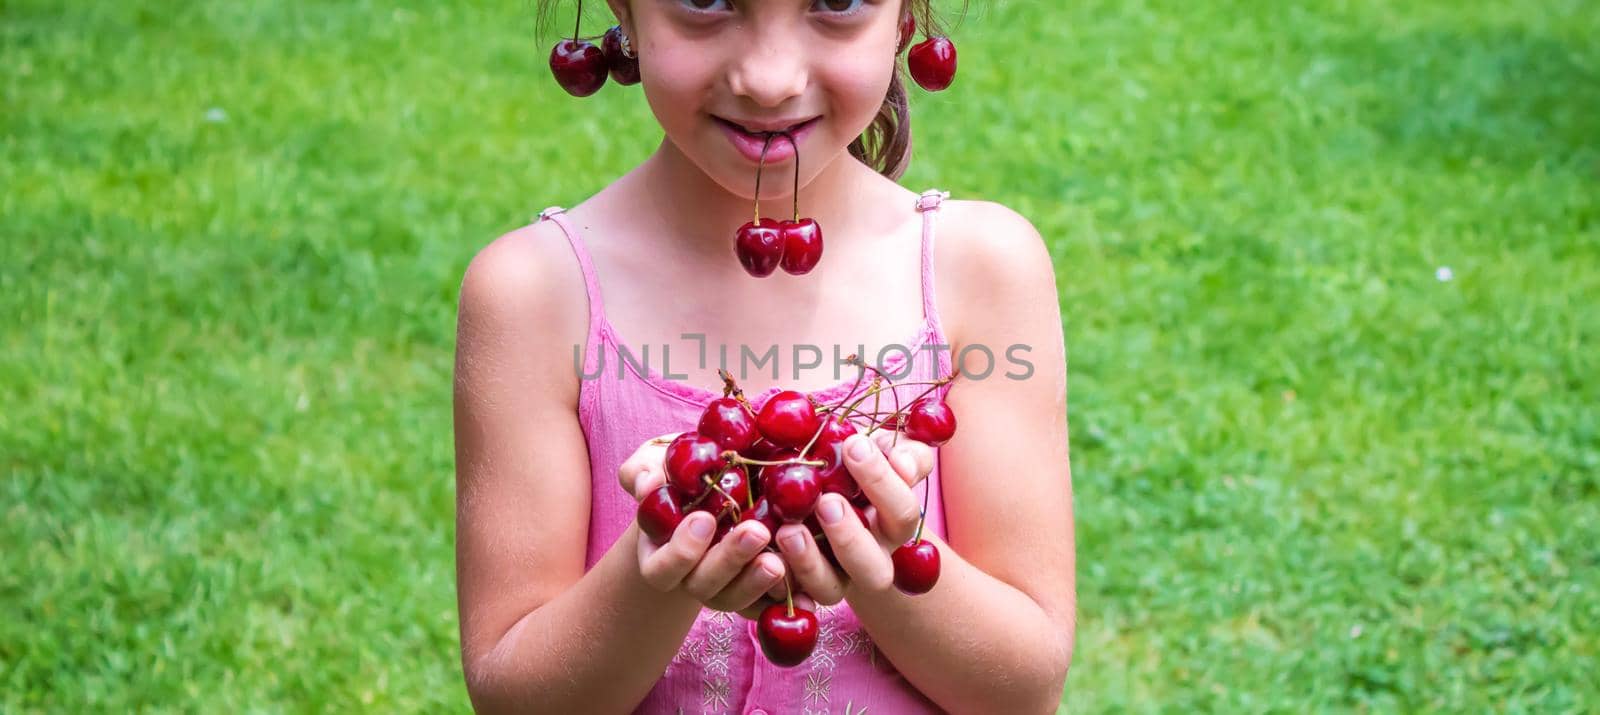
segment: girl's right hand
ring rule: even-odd
[[[764,550],[773,538],[764,525],[755,521],[740,523],[715,545],[710,544],[717,525],[713,514],[697,511],[686,515],[665,545],[657,546],[641,532],[638,542],[639,573],[651,586],[663,592],[681,591],[701,602],[705,607],[720,611],[736,611],[747,618],[755,619],[767,602],[762,597],[772,591],[781,593],[786,570],[784,561],[778,554]],[[676,434],[669,434],[645,442],[619,467],[619,480],[623,488],[639,500],[665,484],[665,476],[662,470],[666,445]]]

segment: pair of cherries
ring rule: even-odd
[[[906,408],[880,418],[859,409],[863,400],[883,390],[881,376],[862,397],[853,393],[822,409],[807,395],[793,390],[778,392],[757,409],[750,404],[725,370],[724,396],[707,404],[694,431],[680,434],[668,443],[664,460],[665,484],[641,500],[636,518],[642,532],[657,545],[665,544],[688,513],[706,511],[718,519],[713,543],[718,543],[739,523],[758,520],[773,534],[785,523],[804,523],[822,554],[836,569],[842,569],[814,513],[820,495],[832,492],[846,497],[863,526],[868,525],[864,510],[870,503],[844,464],[843,443],[861,430],[856,420],[866,421],[867,432],[880,428],[896,429],[910,437],[937,447],[954,436],[955,416],[944,401],[924,394]],[[772,663],[789,668],[806,660],[815,647],[818,628],[814,612],[794,606],[792,589],[783,603],[768,606],[758,617],[758,635],[764,654]],[[914,539],[893,552],[894,584],[907,594],[927,593],[937,582],[940,569],[939,551],[931,542],[922,541],[920,521]]]
[[[549,65],[559,85],[574,97],[588,97],[602,88],[608,77],[622,85],[633,85],[640,81],[639,66],[636,58],[624,51],[624,38],[620,26],[613,26],[605,34],[599,47],[579,36],[582,14],[582,2],[579,0],[578,11],[572,37],[558,42],[550,54]]]
[[[736,233],[734,249],[736,256],[744,269],[753,277],[764,277],[772,274],[780,267],[790,275],[803,275],[811,271],[820,260],[823,250],[823,235],[819,224],[812,218],[800,218],[798,210],[799,175],[800,155],[798,145],[793,136],[787,132],[767,132],[756,174],[754,220],[741,226]],[[766,156],[773,140],[781,136],[794,147],[794,169],[793,219],[779,221],[760,215],[760,194],[762,173]]]

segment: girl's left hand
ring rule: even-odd
[[[934,448],[884,429],[869,436],[853,436],[844,444],[845,465],[872,504],[864,510],[871,528],[863,525],[846,498],[836,494],[824,494],[817,503],[817,518],[844,572],[837,571],[819,551],[817,543],[803,525],[787,524],[778,529],[776,540],[797,586],[823,605],[833,605],[844,599],[847,586],[879,593],[893,587],[892,552],[915,535],[923,504],[911,489],[926,477],[934,464]]]

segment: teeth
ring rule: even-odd
[[[794,124],[772,132],[753,130],[742,125],[734,124],[730,122],[730,124],[749,134],[758,136],[764,134],[788,131],[792,130],[806,122]]]

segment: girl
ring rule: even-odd
[[[928,0],[608,0],[642,79],[643,95],[666,135],[653,156],[573,208],[551,207],[534,223],[495,239],[470,262],[461,289],[455,389],[458,571],[463,666],[471,700],[480,712],[803,713],[1050,712],[1059,705],[1072,649],[1076,600],[1062,327],[1051,257],[1030,222],[999,204],[908,192],[895,182],[909,155],[909,118],[898,68],[909,13],[928,28]],[[829,565],[806,527],[742,522],[713,546],[713,516],[692,512],[660,547],[639,533],[635,502],[662,484],[663,447],[654,438],[690,430],[723,383],[717,371],[724,349],[728,368],[755,406],[785,387],[833,401],[854,387],[857,368],[839,365],[844,355],[876,356],[908,382],[958,374],[942,391],[960,421],[960,433],[937,450],[886,429],[845,442],[845,464],[871,503],[864,526],[838,494],[824,494],[815,512],[840,566]],[[826,251],[809,274],[753,277],[733,255],[734,231],[753,214],[788,217],[796,200],[826,231]],[[821,633],[809,659],[784,669],[762,657],[751,616],[790,588],[813,598]],[[909,597],[893,587],[890,553],[915,532],[927,497],[925,538],[942,552],[942,576],[930,593]],[[766,176],[756,202],[757,166]]]

